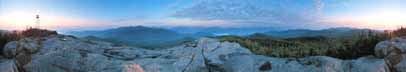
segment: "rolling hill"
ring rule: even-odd
[[[179,33],[173,31],[160,28],[156,28],[140,26],[131,26],[127,27],[121,27],[113,29],[110,29],[98,31],[87,31],[75,32],[71,32],[71,34],[81,37],[84,37],[89,39],[98,40],[108,41],[123,44],[132,46],[136,46],[146,48],[154,48],[152,49],[158,48],[171,46],[179,44],[188,39],[187,35]]]

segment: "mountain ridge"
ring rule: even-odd
[[[339,27],[337,28],[331,28],[318,30],[302,29],[285,30],[283,31],[271,31],[265,32],[263,33],[274,37],[287,38],[304,37],[324,36],[327,37],[346,37],[353,36],[357,34],[367,33],[371,32],[372,33],[380,33],[383,31],[368,29],[361,29],[355,28],[343,27]]]
[[[88,31],[76,32],[72,32],[72,34],[77,36],[84,37],[93,36],[92,39],[105,40],[115,40],[121,43],[125,43],[126,45],[143,47],[150,48],[158,48],[167,46],[171,46],[176,45],[182,42],[186,37],[186,35],[178,33],[174,31],[169,30],[160,28],[156,28],[140,26],[129,26],[127,27],[122,27],[111,29],[102,30],[98,31]],[[159,46],[162,45],[164,46]]]

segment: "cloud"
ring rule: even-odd
[[[248,26],[242,24],[248,24],[260,26],[283,26],[287,27],[292,26],[292,27],[297,26],[302,26],[307,24],[311,25],[316,23],[315,22],[321,18],[321,14],[325,5],[322,0],[312,0],[314,1],[307,0],[303,0],[308,2],[303,2],[295,0],[248,0],[250,1],[244,0],[197,0],[194,5],[190,6],[178,11],[172,15],[172,17],[179,18],[188,18],[196,20],[222,20],[237,24],[240,24],[240,26]]]
[[[267,18],[272,17],[268,14],[265,14],[269,12],[269,11],[265,9],[262,9],[251,4],[244,3],[242,3],[246,1],[241,1],[237,0],[233,1],[213,0],[200,0],[192,6],[179,11],[172,15],[175,17],[188,17],[198,19],[226,19],[230,20],[239,19],[252,19],[253,17],[260,18]]]
[[[322,12],[325,6],[325,2],[324,4],[323,0],[314,0],[315,4],[316,11],[318,12]]]

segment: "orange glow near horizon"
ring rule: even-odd
[[[367,24],[374,25],[378,25],[385,26],[381,28],[388,29],[393,29],[398,28],[404,26],[405,26],[406,22],[406,20],[403,19],[406,19],[406,15],[399,11],[381,11],[383,12],[375,13],[371,14],[370,16],[366,16],[360,19],[364,19],[362,20],[368,23]]]
[[[35,25],[36,21],[35,16],[37,13],[35,11],[31,12],[21,11],[12,11],[5,13],[1,16],[0,15],[1,22],[3,25],[1,26],[5,27],[4,26],[8,29],[18,29],[16,30],[24,29],[28,27],[33,27]],[[44,21],[44,23],[40,23],[44,25],[42,26],[46,26],[46,22],[48,21]],[[56,18],[48,18],[52,20]]]
[[[406,14],[405,14],[400,11],[396,11],[384,10],[382,11],[377,11],[369,13],[359,14],[361,15],[347,16],[343,16],[335,18],[333,18],[327,21],[332,23],[344,26],[360,28],[367,28],[381,30],[391,30],[396,29],[401,27],[406,26]]]
[[[71,28],[89,27],[94,26],[99,26],[102,24],[108,23],[106,21],[94,20],[83,19],[75,18],[71,18],[64,16],[55,15],[43,13],[44,14],[40,14],[40,20],[41,28],[48,29],[52,29]],[[3,15],[0,15],[0,29],[15,30],[20,30],[25,29],[28,27],[34,27],[36,23],[35,15],[38,14],[36,11],[31,12],[23,11],[10,11],[12,12],[3,13]]]

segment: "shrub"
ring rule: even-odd
[[[398,29],[388,33],[389,35],[389,36],[393,37],[397,37],[406,36],[406,28],[402,27]]]
[[[364,31],[349,37],[328,37],[320,36],[304,37],[300,37],[283,39],[273,38],[269,36],[252,36],[248,37],[230,36],[225,36],[219,37],[221,41],[226,41],[235,42],[239,43],[250,50],[254,53],[274,57],[292,57],[297,58],[309,56],[330,56],[342,59],[354,59],[363,56],[374,55],[374,48],[377,43],[384,40],[388,39],[387,35],[383,33],[374,31]]]
[[[277,57],[302,57],[312,55],[320,55],[327,51],[326,47],[317,47],[320,45],[327,46],[329,45],[319,44],[322,43],[328,43],[326,42],[321,42],[311,41],[307,42],[301,41],[296,41],[291,39],[289,40],[285,40],[269,38],[260,37],[260,38],[255,37],[251,37],[247,38],[235,36],[224,36],[219,38],[223,41],[225,41],[236,42],[247,48],[253,52],[257,54],[270,56]]]
[[[4,46],[9,42],[15,40],[16,38],[14,37],[17,37],[13,34],[6,32],[0,32],[0,47],[1,45],[0,50],[0,55],[4,54],[2,53],[3,51]]]
[[[57,32],[55,31],[51,31],[40,29],[30,28],[32,29],[29,29],[21,31],[1,31],[0,34],[0,55],[2,55],[3,49],[6,44],[11,41],[15,41],[25,37],[41,37],[53,35],[57,35]]]
[[[330,56],[343,59],[353,59],[358,58],[363,56],[374,55],[374,49],[377,43],[378,43],[385,40],[389,39],[389,36],[384,33],[369,31],[368,31],[357,35],[352,38],[345,40],[342,42],[344,48],[334,49],[329,50],[327,54],[329,56]]]

